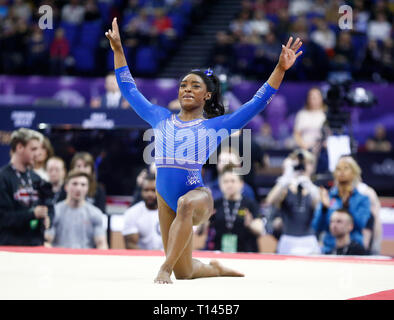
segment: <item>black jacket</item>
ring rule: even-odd
[[[39,246],[44,244],[44,230],[43,219],[36,219],[34,215],[34,207],[39,204],[39,194],[35,185],[43,180],[31,170],[29,170],[24,173],[20,173],[23,180],[28,181],[27,177],[29,172],[33,185],[33,191],[29,192],[22,184],[15,171],[10,164],[0,168],[0,245],[29,246]],[[53,205],[48,205],[48,213],[51,220],[52,220],[54,213]]]

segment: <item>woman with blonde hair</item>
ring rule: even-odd
[[[47,137],[44,136],[44,138],[40,144],[39,151],[34,161],[34,172],[38,174],[41,178],[49,182],[49,178],[45,168],[46,168],[46,164],[49,158],[50,158],[55,155],[54,154],[54,150],[50,141]]]
[[[334,172],[334,177],[335,185],[328,191],[321,187],[320,192],[321,202],[315,212],[314,218],[312,222],[313,227],[317,233],[325,232],[323,239],[323,252],[328,254],[335,246],[335,239],[330,233],[329,228],[330,218],[333,212],[339,209],[346,209],[352,216],[354,220],[354,228],[351,234],[351,239],[363,245],[365,249],[369,250],[369,244],[371,239],[373,226],[373,216],[371,212],[370,202],[369,198],[358,191],[357,186],[361,180],[361,170],[356,161],[350,157],[343,157],[339,159]]]
[[[371,207],[370,206],[371,213],[373,216],[373,231],[371,237],[372,239],[368,243],[368,235],[364,234],[364,238],[366,243],[370,245],[371,254],[378,255],[380,254],[382,237],[382,225],[380,215],[381,204],[377,194],[375,190],[362,181],[361,174],[361,169],[358,165],[354,158],[350,156],[345,156],[341,159],[346,159],[353,169],[355,173],[356,177],[355,181],[357,190],[362,194],[369,198]]]

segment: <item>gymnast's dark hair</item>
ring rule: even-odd
[[[198,69],[194,69],[186,74],[195,74],[201,77],[206,85],[208,92],[211,92],[211,99],[207,100],[204,106],[204,116],[207,118],[212,118],[223,115],[225,113],[225,109],[221,100],[221,90],[220,81],[217,76],[214,75],[211,69],[205,71]]]

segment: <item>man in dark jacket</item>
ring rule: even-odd
[[[51,217],[53,217],[53,206],[50,199],[45,199],[44,195],[45,183],[32,169],[39,145],[43,139],[42,134],[33,130],[21,128],[12,133],[11,138],[11,158],[10,163],[0,169],[0,245],[29,246],[39,246],[44,244],[44,230],[50,226]]]

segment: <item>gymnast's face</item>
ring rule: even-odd
[[[182,108],[188,111],[193,110],[197,108],[203,108],[206,100],[209,100],[211,96],[211,92],[207,92],[207,87],[201,77],[192,73],[185,76],[182,80],[180,84],[178,94],[178,98]]]

